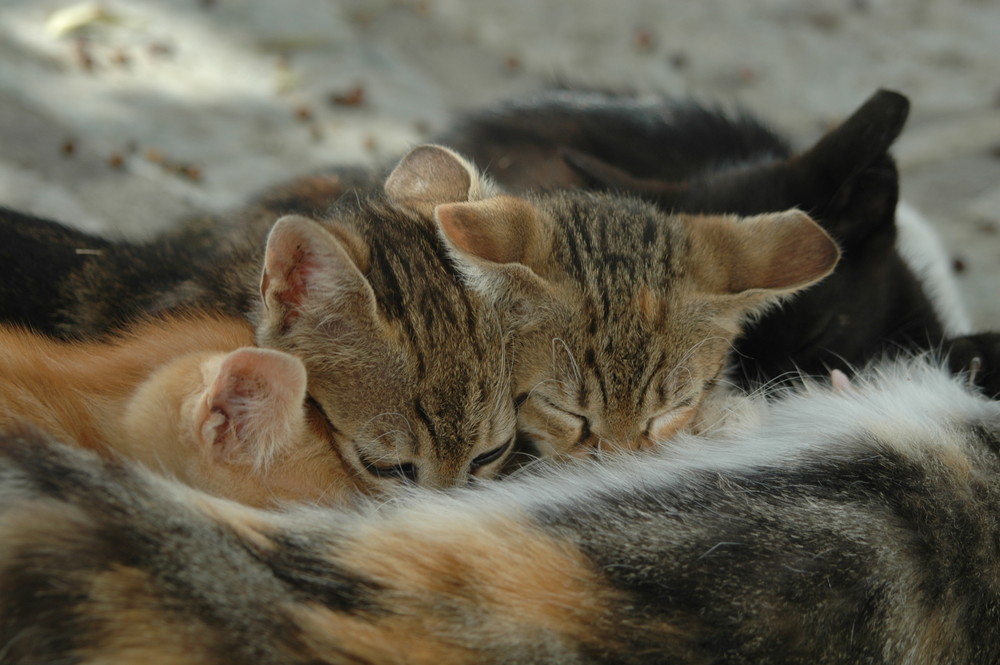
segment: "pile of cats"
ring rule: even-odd
[[[189,219],[168,235],[143,245],[110,240],[11,210],[0,211],[3,427],[0,446],[0,663],[472,663],[595,662],[982,663],[1000,657],[999,594],[993,589],[1000,444],[1000,343],[994,333],[971,334],[938,248],[917,242],[927,230],[898,203],[898,176],[888,150],[904,125],[909,103],[899,94],[880,90],[841,124],[801,153],[758,121],[685,102],[561,90],[464,116],[433,145],[417,147],[381,176],[343,167],[278,186],[226,219]]]

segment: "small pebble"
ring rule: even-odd
[[[121,48],[117,48],[112,53],[109,60],[114,64],[120,67],[127,67],[131,64],[131,60],[126,51]]]
[[[93,71],[95,63],[90,53],[89,43],[84,38],[77,38],[74,42],[74,51],[77,62],[81,68],[87,71]]]
[[[655,46],[655,39],[651,31],[644,29],[638,29],[634,36],[634,42],[637,49],[641,52],[649,52],[653,50]]]
[[[687,68],[689,61],[689,57],[685,52],[677,51],[669,56],[668,61],[674,69],[681,70]]]
[[[301,121],[307,122],[313,119],[313,113],[309,106],[301,105],[295,108],[295,112],[296,118]]]
[[[329,99],[331,103],[338,106],[353,107],[361,106],[365,101],[365,92],[363,86],[359,85],[347,91],[339,93],[331,93]]]
[[[162,42],[151,42],[147,48],[149,53],[154,56],[163,57],[173,55],[174,51],[174,47],[168,43]]]

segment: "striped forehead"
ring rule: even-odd
[[[645,285],[661,290],[669,288],[678,273],[677,259],[684,250],[686,239],[679,226],[650,205],[639,200],[590,194],[586,195],[567,195],[550,203],[549,210],[556,227],[553,260],[584,292],[602,304],[603,309],[610,310],[610,300],[636,293],[640,286]]]
[[[375,294],[379,309],[389,323],[398,327],[418,366],[418,376],[423,377],[433,373],[437,367],[447,369],[459,364],[486,364],[499,353],[500,335],[490,308],[483,299],[465,287],[431,224],[392,210],[383,211],[379,224],[366,229],[369,242],[370,268],[366,276]]]

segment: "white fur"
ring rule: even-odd
[[[786,389],[767,398],[759,395],[741,398],[751,400],[754,417],[742,421],[743,431],[729,430],[723,439],[683,434],[653,452],[610,455],[602,459],[564,463],[541,462],[513,478],[446,492],[416,488],[382,504],[370,499],[357,511],[299,507],[281,515],[240,507],[240,514],[260,525],[334,533],[361,539],[372,529],[390,529],[438,537],[468,529],[487,529],[498,520],[515,519],[522,513],[568,505],[588,506],[599,494],[641,492],[658,487],[690,487],[694,474],[737,474],[758,469],[789,469],[818,460],[849,460],[888,447],[904,455],[918,457],[933,449],[966,447],[971,439],[970,426],[988,422],[1000,425],[1000,402],[992,401],[967,388],[965,377],[952,377],[945,368],[922,357],[885,363],[862,371],[851,382],[850,390],[838,390],[828,383],[807,382],[794,389]],[[232,504],[139,470],[171,496],[181,498],[197,510],[206,503]]]
[[[819,459],[849,459],[886,445],[905,455],[919,456],[931,448],[963,447],[969,439],[964,427],[979,422],[1000,423],[1000,402],[991,401],[966,388],[964,377],[952,377],[945,368],[922,358],[885,363],[861,372],[846,391],[812,382],[782,392],[766,402],[762,396],[752,397],[754,417],[741,421],[742,431],[727,430],[724,439],[682,434],[653,453],[619,454],[599,460],[564,463],[541,462],[513,479],[491,483],[487,488],[474,488],[447,493],[430,493],[418,490],[375,508],[393,524],[405,529],[407,524],[457,524],[559,505],[592,503],[592,497],[603,492],[640,491],[658,486],[687,485],[693,473],[736,473],[764,468],[787,468]]]
[[[959,287],[943,242],[927,220],[915,209],[904,202],[899,202],[896,213],[897,237],[896,247],[903,259],[920,281],[943,325],[946,336],[966,335],[972,331],[971,320],[960,295]]]

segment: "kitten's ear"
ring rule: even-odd
[[[474,165],[450,149],[435,145],[422,145],[411,150],[391,172],[384,185],[387,196],[398,204],[430,218],[436,205],[448,203],[474,201],[482,197],[485,184]]]
[[[799,193],[800,203],[809,207],[840,242],[861,241],[880,228],[892,228],[898,196],[898,173],[888,151],[904,127],[909,111],[909,102],[905,96],[888,90],[879,90],[841,124],[826,134],[811,148],[789,162],[788,167],[793,190]]]
[[[460,254],[481,262],[498,264],[511,263],[520,263],[530,266],[538,259],[539,252],[544,251],[540,246],[546,239],[540,213],[531,203],[517,197],[502,195],[478,202],[449,204],[438,206],[434,212],[440,232],[445,241]]]
[[[331,302],[348,317],[354,311],[362,315],[369,315],[375,311],[375,296],[363,273],[367,269],[368,255],[363,241],[349,229],[336,226],[326,227],[301,216],[289,215],[277,220],[269,235],[265,253],[265,263],[260,286],[260,293],[266,310],[262,328],[271,333],[282,334],[300,315],[313,311],[328,311]]]
[[[728,296],[757,296],[766,297],[793,292],[816,282],[831,273],[839,259],[840,251],[830,236],[806,214],[797,209],[745,218],[688,216],[683,218],[691,234],[691,270],[701,287],[709,293]]]
[[[552,241],[550,228],[545,222],[545,215],[528,201],[517,197],[502,195],[481,201],[440,205],[433,212],[442,238],[470,285],[487,295],[515,287],[542,283],[538,271],[550,251]]]
[[[293,356],[278,351],[248,347],[236,350],[225,356],[199,402],[195,423],[198,440],[216,461],[251,464],[257,468],[263,468],[286,447],[294,443],[301,430],[305,417],[304,406],[307,378],[303,363]]]

